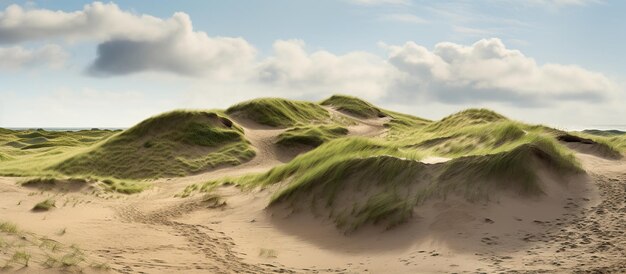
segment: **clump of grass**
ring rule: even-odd
[[[262,98],[245,102],[232,106],[226,110],[227,114],[249,119],[261,124],[274,127],[280,127],[293,126],[297,124],[309,124],[316,121],[325,121],[330,118],[330,114],[322,107],[314,103],[302,101],[298,101],[275,98]]]
[[[201,187],[197,184],[192,184],[185,187],[185,188],[182,193],[178,194],[175,195],[175,197],[185,198],[190,196],[194,193],[198,191],[200,188]]]
[[[0,231],[10,234],[17,234],[19,230],[16,224],[8,222],[0,222]]]
[[[310,125],[308,126],[303,126],[291,128],[282,133],[278,137],[278,144],[290,146],[291,145],[303,145],[316,147],[328,141],[348,134],[348,129],[340,126],[320,125]]]
[[[265,258],[277,258],[277,254],[276,250],[270,249],[261,248],[259,252],[259,256]]]
[[[31,255],[25,251],[16,251],[12,256],[10,261],[21,264],[26,267],[28,267],[30,261]]]
[[[75,245],[71,245],[70,247],[70,251],[64,255],[59,259],[60,262],[63,267],[69,267],[76,266],[81,263],[85,261],[85,255],[83,251]]]
[[[45,200],[40,202],[35,205],[32,209],[34,211],[47,211],[57,206],[55,206],[56,201],[52,199],[47,199]]]
[[[94,262],[90,265],[91,268],[102,271],[107,271],[111,270],[111,268],[108,264],[104,263]]]
[[[321,102],[321,105],[325,105],[335,107],[336,109],[361,118],[379,118],[388,116],[385,112],[370,103],[355,97],[342,95],[334,95],[329,98]]]

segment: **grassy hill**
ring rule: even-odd
[[[122,192],[130,188],[133,192],[145,188],[145,184],[137,188],[132,185],[138,180],[182,176],[240,164],[253,158],[255,150],[238,121],[255,131],[259,124],[275,128],[277,133],[272,138],[276,150],[307,146],[309,151],[265,173],[217,180],[189,188],[208,190],[228,181],[245,187],[277,186],[269,207],[292,207],[333,219],[342,230],[350,231],[369,223],[380,223],[390,227],[406,220],[410,215],[411,209],[427,199],[455,193],[471,200],[482,199],[500,190],[514,191],[524,195],[542,195],[542,178],[536,173],[537,167],[548,168],[548,174],[558,179],[581,172],[572,154],[573,150],[599,152],[600,157],[615,156],[626,150],[626,135],[611,133],[569,133],[541,125],[531,125],[509,119],[502,115],[486,109],[468,109],[434,121],[383,109],[356,97],[335,95],[319,103],[272,98],[261,98],[237,104],[224,111],[174,111],[152,117],[125,131],[109,131],[95,130],[72,132],[51,132],[40,130],[17,131],[0,129],[0,174],[23,176],[52,176],[62,181],[71,177],[102,182],[109,178],[107,185]],[[351,126],[371,123],[384,132],[376,137],[359,137],[350,132]],[[451,158],[447,163],[427,164],[420,161],[430,156]]]
[[[174,111],[150,118],[131,128],[119,134],[112,137],[90,150],[70,158],[52,167],[52,169],[64,174],[105,176],[134,179],[180,176],[186,175],[225,165],[236,165],[253,157],[255,153],[243,135],[243,130],[229,119],[214,112],[198,111]]]
[[[370,103],[355,97],[340,95],[334,95],[329,98],[321,102],[320,104],[326,106],[330,106],[335,108],[340,111],[362,118],[380,118],[388,116],[384,111],[375,106]]]
[[[406,221],[411,215],[413,208],[430,199],[452,195],[458,195],[472,201],[487,199],[502,191],[517,193],[520,197],[542,195],[544,191],[544,176],[549,176],[551,180],[564,183],[569,178],[584,173],[570,150],[561,139],[568,133],[540,125],[530,125],[511,120],[504,116],[486,109],[470,109],[453,114],[437,121],[431,121],[387,111],[348,97],[332,97],[321,104],[331,105],[339,110],[341,104],[350,106],[351,110],[342,109],[351,115],[363,118],[407,121],[401,126],[388,127],[388,133],[385,137],[377,138],[346,137],[328,140],[315,149],[265,173],[222,179],[208,182],[194,188],[208,190],[225,183],[236,184],[246,188],[266,187],[272,185],[273,194],[267,208],[286,208],[294,212],[309,212],[318,217],[331,219],[339,229],[350,232],[368,224],[378,224],[389,228]],[[435,164],[427,164],[420,161],[428,156],[449,157],[451,161]],[[605,143],[593,142],[591,146],[604,147]],[[379,116],[376,110],[386,114]]]
[[[289,100],[277,98],[261,98],[248,101],[232,106],[226,110],[227,114],[233,117],[238,117],[248,119],[260,124],[275,127],[285,127],[306,124],[325,122],[330,119],[330,114],[324,108],[317,104],[310,102]]]

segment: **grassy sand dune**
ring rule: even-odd
[[[62,174],[105,176],[119,178],[138,179],[164,177],[181,176],[206,170],[223,165],[236,165],[253,157],[254,152],[245,138],[242,129],[230,120],[213,112],[195,111],[175,111],[153,117],[111,138],[87,152],[75,156],[51,167]]]
[[[0,174],[27,178],[0,177],[0,193],[11,193],[0,200],[4,217],[51,239],[61,236],[86,248],[84,253],[65,245],[61,252],[45,249],[44,239],[24,241],[11,231],[22,231],[10,223],[0,223],[1,262],[11,269],[39,270],[40,265],[57,272],[71,268],[88,272],[109,268],[119,272],[170,273],[225,273],[236,272],[263,273],[371,272],[375,273],[466,272],[549,271],[588,269],[619,269],[624,251],[617,248],[625,239],[611,231],[622,231],[621,213],[624,191],[624,161],[617,158],[624,149],[624,134],[566,132],[541,125],[530,125],[485,109],[470,109],[433,121],[384,109],[357,98],[335,95],[319,103],[269,98],[247,101],[223,111],[175,111],[155,116],[123,132],[98,131],[64,132],[0,130]],[[97,253],[107,264],[95,263],[80,254]]]
[[[240,103],[231,107],[226,110],[227,114],[233,117],[238,117],[248,119],[260,124],[273,127],[283,127],[292,126],[300,124],[307,124],[325,122],[330,118],[330,114],[323,108],[320,105],[310,102],[289,100],[277,98],[262,98]]]

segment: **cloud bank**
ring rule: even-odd
[[[42,9],[24,9],[13,4],[0,13],[0,43],[9,44],[55,40],[71,42],[88,41],[97,43],[97,55],[87,71],[94,76],[119,76],[143,72],[162,72],[226,82],[244,82],[252,85],[289,89],[300,94],[315,93],[347,93],[404,102],[418,98],[447,103],[488,102],[502,102],[520,106],[543,105],[561,101],[597,102],[609,98],[615,89],[615,84],[602,74],[571,65],[553,64],[541,64],[517,50],[508,49],[498,38],[483,39],[471,45],[463,45],[447,42],[440,43],[430,49],[411,41],[401,45],[381,45],[386,52],[386,56],[357,51],[339,55],[323,50],[308,52],[302,40],[279,40],[274,43],[272,55],[262,58],[258,57],[256,48],[243,38],[210,36],[204,32],[194,30],[192,22],[187,14],[179,12],[165,19],[123,11],[116,5],[96,2],[74,12],[53,11]],[[47,46],[39,50],[30,51],[17,47],[0,49],[0,58],[4,67],[15,68],[39,62],[54,64],[62,59],[63,51],[57,46]],[[409,3],[401,0],[357,0],[360,4]],[[557,0],[549,2],[570,3],[588,2],[581,0]],[[415,20],[411,17],[396,16],[394,20]]]

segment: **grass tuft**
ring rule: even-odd
[[[0,222],[0,231],[10,234],[17,234],[19,230],[16,224],[8,222]]]
[[[40,202],[35,205],[32,209],[34,211],[47,211],[57,206],[55,206],[56,201],[52,199],[47,199],[45,200]]]

